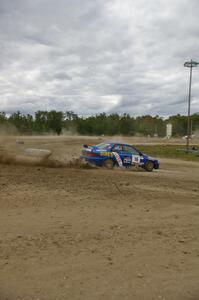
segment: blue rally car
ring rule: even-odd
[[[85,160],[90,163],[93,163],[98,166],[103,166],[109,169],[113,168],[114,166],[118,166],[122,168],[125,167],[129,167],[135,165],[141,167],[150,172],[154,169],[159,169],[159,161],[141,152],[133,146],[127,144],[121,143],[108,142],[104,142],[97,145],[92,146],[84,145],[85,150],[82,150],[80,158]]]

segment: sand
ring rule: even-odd
[[[14,300],[18,299],[33,300],[98,299],[102,300],[138,299],[199,300],[199,163],[167,159],[160,159],[161,169],[153,172],[94,169],[73,168],[30,163],[19,163],[25,148],[32,147],[53,150],[51,159],[60,161],[64,164],[78,157],[82,143],[96,144],[101,139],[85,137],[23,137],[24,144],[16,144],[16,137],[1,140],[1,152],[18,159],[18,163],[0,163],[0,300]]]

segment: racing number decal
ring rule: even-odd
[[[132,163],[134,163],[139,164],[140,162],[140,156],[138,155],[132,155]]]

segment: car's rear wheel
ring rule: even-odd
[[[154,167],[154,163],[152,161],[148,161],[145,165],[146,166],[144,166],[146,171],[150,172],[153,171]]]
[[[112,169],[114,165],[113,160],[111,159],[107,159],[103,162],[103,166],[108,169]]]

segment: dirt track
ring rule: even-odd
[[[199,300],[199,164],[174,160],[161,159],[161,170],[152,173],[132,171],[93,169],[88,170],[63,168],[49,168],[41,166],[6,165],[0,164],[0,300],[31,299],[37,300],[94,299],[138,299]],[[31,146],[54,149],[54,158],[65,161],[68,157],[77,156],[84,139],[48,139],[25,139],[25,145],[16,145],[13,139],[8,140],[1,146],[13,155],[22,153],[24,148]]]

